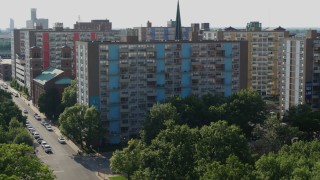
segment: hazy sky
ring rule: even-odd
[[[166,22],[171,19],[175,20],[177,0],[2,0],[0,11],[0,28],[3,29],[9,27],[9,18],[15,19],[15,28],[21,28],[26,26],[25,21],[31,18],[30,8],[37,8],[37,18],[48,18],[50,28],[54,22],[63,22],[65,27],[73,27],[73,24],[77,21],[80,15],[80,20],[84,22],[93,19],[109,19],[112,23],[114,28],[119,28],[145,26],[147,21],[150,20],[153,26],[166,26]],[[320,23],[318,12],[319,11],[320,0],[246,0],[180,0],[181,21],[183,26],[190,26],[191,23],[200,22],[209,22],[211,27],[225,27],[229,26],[240,27],[244,27],[248,21],[260,21],[263,27],[276,27],[280,25],[284,27],[319,27]]]

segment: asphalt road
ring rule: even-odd
[[[107,158],[103,157],[78,156],[74,150],[67,144],[60,144],[57,139],[58,139],[58,135],[53,131],[48,131],[45,127],[40,124],[40,121],[36,120],[33,116],[34,112],[27,104],[23,98],[17,97],[12,96],[14,101],[18,106],[21,110],[25,109],[29,112],[25,115],[32,126],[49,145],[51,146],[53,153],[49,154],[45,153],[41,146],[35,141],[34,145],[38,151],[37,154],[41,161],[48,165],[53,171],[57,179],[62,180],[89,180],[100,179],[96,176],[96,172],[97,172],[104,167],[108,166],[108,162]],[[10,92],[10,86],[8,90]]]

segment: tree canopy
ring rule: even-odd
[[[62,100],[61,102],[64,107],[65,108],[70,107],[76,104],[77,102],[77,85],[75,80],[74,79],[71,83],[71,85],[65,88],[62,94]]]
[[[11,179],[52,179],[52,180],[56,177],[53,174],[52,170],[49,169],[47,165],[42,164],[38,158],[33,153],[33,148],[29,146],[21,144],[0,144],[0,177]]]
[[[45,113],[46,116],[51,118],[51,117],[59,115],[60,112],[61,98],[57,89],[56,88],[52,88],[41,94],[38,100],[39,111],[43,113]]]
[[[150,143],[152,139],[154,139],[160,131],[161,130],[165,128],[164,122],[167,120],[172,120],[177,121],[179,118],[176,108],[169,103],[166,103],[162,104],[155,104],[151,109],[147,117],[142,130],[142,137],[146,143]]]
[[[95,140],[100,139],[102,131],[103,130],[101,126],[100,117],[98,111],[93,107],[88,108],[84,105],[78,104],[74,104],[76,105],[66,108],[65,110],[61,115],[60,113],[59,119],[60,129],[62,133],[71,139],[75,141],[83,147],[83,140],[84,140],[87,146],[92,145],[94,144],[93,140]]]
[[[110,160],[112,168],[116,170],[117,172],[128,173],[127,167],[122,167],[126,165],[130,165],[130,177],[133,173],[133,179],[199,179],[207,170],[207,163],[215,161],[223,164],[229,156],[231,154],[238,157],[239,155],[240,162],[245,162],[250,160],[250,155],[247,142],[244,135],[239,128],[233,125],[228,127],[227,122],[220,121],[213,123],[209,126],[205,126],[200,129],[194,128],[190,128],[186,125],[177,125],[171,120],[164,122],[165,128],[160,130],[159,134],[152,140],[150,146],[139,140],[129,141],[129,146],[120,151],[119,150],[115,152]]]

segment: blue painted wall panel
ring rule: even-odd
[[[119,88],[119,76],[115,75],[116,76],[110,76],[109,78],[108,89],[112,91],[113,89],[113,91]]]
[[[100,101],[99,100],[99,96],[90,96],[89,99],[89,107],[94,106],[98,111],[99,107],[99,103]]]
[[[164,88],[160,89],[161,88],[157,88],[157,92],[156,101],[159,102],[163,102],[165,99],[165,92]]]
[[[109,47],[109,59],[111,60],[115,60],[119,59],[119,46],[114,44],[115,45],[111,45],[107,46]]]
[[[225,53],[225,78],[224,83],[225,87],[225,91],[224,93],[225,97],[231,96],[232,92],[231,88],[232,78],[232,74],[231,70],[232,66],[231,56],[232,50],[232,44],[230,43],[224,43]]]
[[[161,59],[162,57],[162,60],[165,56],[165,51],[164,53],[165,49],[165,45],[163,44],[156,44],[156,56],[157,60]]]
[[[151,40],[155,40],[155,28],[151,28]]]
[[[164,30],[164,40],[169,40],[169,32],[168,27],[165,27]]]
[[[189,88],[182,88],[181,92],[181,96],[184,97],[186,97],[190,95],[191,93],[191,89]]]
[[[109,92],[110,94],[110,104],[115,103],[120,103],[120,93],[117,91],[113,91],[115,92]]]
[[[182,87],[187,87],[191,85],[191,77],[190,73],[186,73],[182,74],[182,76],[181,83]]]

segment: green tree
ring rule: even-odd
[[[49,117],[57,116],[59,113],[58,109],[61,102],[61,101],[58,90],[56,88],[52,88],[41,94],[38,100],[39,111],[43,113],[45,113],[46,116]]]
[[[257,124],[254,129],[253,132],[254,137],[258,137],[256,141],[252,142],[252,147],[253,151],[259,155],[261,155],[270,152],[276,152],[285,144],[291,144],[291,143],[294,138],[302,139],[301,138],[303,134],[297,127],[292,127],[292,126],[282,122],[280,119],[276,118],[276,116],[271,116],[267,118],[267,120],[262,124]]]
[[[290,146],[284,145],[279,152],[275,153],[270,153],[261,157],[255,164],[256,171],[255,172],[257,178],[260,179],[317,179],[320,175],[319,167],[320,159],[320,141],[305,142],[299,141]]]
[[[0,144],[0,177],[8,177],[12,179],[51,179],[53,180],[55,176],[53,174],[52,170],[49,170],[48,166],[41,163],[39,159],[33,154],[33,148],[29,146],[20,144],[21,145],[15,144]]]
[[[152,141],[151,140],[155,138],[160,131],[161,130],[165,128],[164,124],[165,120],[171,120],[169,119],[176,121],[179,119],[176,108],[169,103],[166,103],[162,104],[155,104],[150,110],[147,117],[143,127],[141,135],[143,140],[148,144]]]
[[[66,107],[70,107],[76,104],[77,102],[77,85],[75,80],[74,79],[71,83],[71,85],[64,89],[63,93],[62,94],[62,102],[61,100],[62,105],[66,108]]]
[[[175,125],[173,121],[165,121],[166,128],[163,130],[161,130],[157,137],[153,139],[148,151],[144,151],[143,156],[145,168],[149,171],[153,179],[197,179],[198,176],[195,170],[196,162],[195,155],[195,146],[194,144],[198,138],[197,137],[197,129],[191,129],[186,125]]]
[[[15,117],[11,119],[9,123],[9,129],[11,129],[23,127],[22,123],[20,122],[15,118]]]
[[[83,133],[85,129],[85,125],[83,117],[86,109],[86,106],[78,104],[74,105],[74,106],[66,108],[64,112],[60,114],[59,119],[60,129],[63,134],[73,140],[80,144],[83,149]]]
[[[225,104],[226,111],[225,118],[229,123],[238,125],[244,132],[247,136],[251,136],[252,131],[255,124],[262,123],[266,118],[266,114],[267,114],[265,106],[267,106],[266,105],[262,98],[256,91],[250,90],[241,90],[241,91],[232,95],[228,100],[226,106]]]
[[[116,150],[113,154],[110,160],[110,167],[112,171],[119,173],[124,173],[126,174],[128,179],[130,180],[133,173],[139,169],[140,165],[142,162],[142,153],[145,147],[145,146],[141,141],[137,140],[130,140],[128,143],[128,147],[127,147],[120,151],[121,150]]]
[[[30,135],[26,130],[22,131],[14,137],[13,143],[18,144],[23,144],[23,143],[28,145],[31,146],[33,145],[33,139]]]
[[[289,108],[289,109],[285,114],[283,118],[284,121],[289,123],[293,126],[300,128],[298,129],[306,133],[308,139],[312,139],[314,134],[314,132],[320,131],[320,112],[316,112],[312,111],[311,107],[308,105],[303,104],[303,105],[294,106]]]
[[[87,146],[90,145],[98,144],[103,131],[101,124],[100,115],[99,113],[94,106],[91,107],[86,109],[84,116],[84,135],[82,136],[86,137],[84,139],[86,143]]]
[[[6,97],[6,93],[4,96],[0,96],[0,121],[3,126],[3,128],[7,128],[11,119],[11,118],[15,118],[20,122],[25,123],[26,119],[27,118],[23,116],[20,109],[13,103],[11,97],[10,98],[10,99]]]
[[[1,125],[0,128],[0,144],[4,143],[8,143],[7,134],[3,127]]]
[[[204,180],[213,179],[220,179],[231,180],[240,179],[245,180],[254,179],[253,171],[253,167],[250,165],[239,161],[238,157],[233,155],[230,155],[226,160],[225,164],[218,161],[214,161],[213,163],[209,163],[205,172],[201,177],[200,179]]]
[[[198,164],[199,175],[205,171],[206,165],[212,162],[217,161],[225,164],[227,158],[231,155],[235,155],[239,158],[241,162],[251,162],[251,156],[246,138],[240,128],[234,125],[229,126],[226,121],[217,121],[219,122],[213,123],[209,126],[203,126],[200,130],[200,136],[196,143],[196,157]]]

